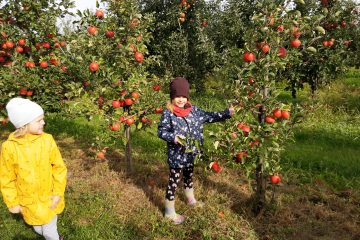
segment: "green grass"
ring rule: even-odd
[[[314,179],[319,178],[323,179],[334,187],[340,188],[353,187],[360,188],[360,180],[359,178],[360,166],[358,162],[360,154],[360,98],[359,91],[360,75],[359,71],[352,70],[345,78],[340,79],[328,87],[319,92],[317,98],[313,100],[315,104],[304,122],[295,129],[295,143],[290,143],[283,155],[283,161],[291,168],[295,168],[304,171]]]
[[[71,240],[134,239],[156,239],[160,240],[181,239],[210,239],[219,240],[242,239],[246,240],[275,239],[359,239],[360,235],[356,220],[360,215],[358,204],[360,200],[360,120],[358,94],[360,83],[360,72],[352,69],[344,78],[339,80],[329,87],[320,91],[316,98],[310,98],[307,89],[298,93],[298,98],[294,100],[289,93],[283,92],[279,97],[282,101],[291,102],[306,103],[307,115],[303,122],[295,127],[295,141],[288,143],[282,157],[284,182],[276,187],[275,200],[261,217],[255,217],[250,213],[252,182],[247,181],[242,172],[228,168],[221,174],[212,174],[204,170],[202,165],[196,168],[195,176],[196,192],[197,197],[206,203],[205,208],[192,209],[185,205],[183,192],[179,189],[176,205],[178,212],[186,214],[188,220],[183,224],[176,227],[162,217],[164,192],[167,181],[166,144],[156,136],[156,125],[150,129],[136,132],[132,135],[134,170],[133,174],[127,171],[123,151],[124,147],[119,141],[105,161],[94,158],[94,142],[117,140],[96,137],[102,133],[105,125],[98,119],[93,119],[90,123],[83,119],[64,119],[53,114],[47,115],[46,131],[53,134],[58,143],[69,170],[68,184],[66,194],[66,209],[60,216],[58,226],[61,233]],[[9,213],[2,201],[0,207],[0,240],[39,239],[30,227],[26,226],[21,218]],[[223,98],[210,94],[192,97],[192,102],[206,110],[213,111],[223,110],[227,105]],[[4,140],[12,129],[9,125],[0,127],[0,141]],[[208,125],[206,129],[211,129],[213,125]],[[153,121],[160,120],[158,115]],[[124,134],[119,132],[119,138]]]

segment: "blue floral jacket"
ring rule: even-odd
[[[193,105],[192,109],[188,116],[184,117],[178,117],[167,109],[162,114],[158,128],[158,136],[167,142],[168,165],[172,168],[180,168],[193,166],[195,157],[202,151],[194,146],[191,147],[190,151],[180,144],[175,144],[174,140],[176,136],[186,136],[188,141],[190,139],[195,139],[199,141],[201,146],[203,143],[203,124],[223,121],[231,117],[229,109],[221,112],[206,112]]]

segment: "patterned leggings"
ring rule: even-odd
[[[193,181],[192,176],[193,178],[194,167],[187,167],[185,168],[170,168],[169,176],[169,180],[166,192],[166,196],[165,196],[167,200],[174,200],[175,198],[175,193],[179,183],[180,179],[181,171],[183,175],[184,184],[184,188],[192,188],[193,186]]]

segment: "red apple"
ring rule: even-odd
[[[44,42],[41,44],[43,48],[50,49],[51,47],[50,43],[48,42]]]
[[[21,88],[19,92],[20,95],[22,96],[26,96],[27,94],[27,89],[25,88]]]
[[[143,117],[140,119],[142,123],[147,123],[149,120],[145,117]]]
[[[116,123],[117,124],[112,124],[110,127],[111,131],[119,131],[120,127],[120,124]]]
[[[153,90],[155,91],[159,91],[161,88],[162,87],[158,84],[154,84],[156,85],[153,85]]]
[[[236,162],[241,163],[243,159],[247,157],[248,155],[247,151],[241,151],[237,153],[236,156]]]
[[[142,53],[140,52],[135,52],[134,56],[136,61],[139,63],[141,63],[143,61],[144,57]]]
[[[13,48],[15,44],[11,41],[7,41],[6,43],[5,41],[6,47],[6,48],[10,48],[9,49]]]
[[[254,78],[253,77],[249,77],[248,79],[248,83],[249,85],[253,85],[254,83]]]
[[[95,16],[101,19],[104,17],[104,11],[101,9],[97,9],[95,13]]]
[[[106,31],[105,36],[108,38],[113,38],[115,35],[116,34],[112,31]]]
[[[28,90],[26,94],[26,96],[32,96],[33,95],[33,91],[32,90]]]
[[[253,140],[255,141],[251,141],[249,144],[251,148],[252,146],[252,148],[256,146],[259,146],[260,145],[260,141],[258,140]]]
[[[280,109],[274,109],[272,113],[273,113],[273,117],[276,118],[280,118],[282,116],[281,111]]]
[[[20,53],[24,52],[24,49],[22,47],[18,46],[16,48],[16,52]]]
[[[278,56],[282,58],[286,57],[287,53],[287,50],[285,48],[281,47],[278,49]]]
[[[155,113],[157,114],[161,114],[163,111],[162,107],[159,107],[155,109]]]
[[[298,39],[295,39],[290,42],[290,43],[293,48],[297,48],[300,47],[301,43],[302,42]]]
[[[281,181],[281,177],[278,175],[273,175],[269,177],[271,178],[270,179],[271,183],[276,184],[280,183]]]
[[[222,170],[218,162],[216,161],[215,161],[210,164],[210,168],[216,173],[218,173],[222,171]]]
[[[67,72],[67,67],[65,66],[61,66],[61,71],[63,72]]]
[[[265,54],[269,52],[270,50],[270,46],[268,44],[264,44],[261,49],[264,54],[265,52]]]
[[[130,118],[128,118],[126,119],[126,123],[127,125],[131,125],[134,124],[135,121],[134,120],[131,116]]]
[[[84,81],[83,84],[84,87],[88,87],[92,84],[88,81]]]
[[[244,61],[247,62],[251,62],[256,60],[256,58],[254,54],[250,52],[245,52],[243,56]]]
[[[25,65],[27,68],[31,68],[35,67],[35,63],[33,62],[27,61],[26,60]]]
[[[40,67],[43,68],[47,68],[48,66],[48,62],[46,61],[41,61],[39,64]]]
[[[103,151],[99,151],[101,152],[98,152],[96,156],[97,156],[97,158],[101,159],[105,159],[105,153]]]
[[[134,103],[132,99],[131,98],[128,98],[124,99],[124,102],[126,106],[130,106]]]
[[[26,40],[24,39],[19,39],[18,41],[18,45],[21,46],[25,46],[26,42]]]
[[[346,28],[347,24],[345,20],[344,19],[341,23],[341,27],[344,28]]]
[[[136,99],[140,98],[140,94],[137,92],[132,92],[131,95],[134,99]]]
[[[95,72],[98,71],[99,67],[99,64],[96,62],[92,62],[91,64],[90,62],[89,69],[91,72]]]
[[[97,33],[97,28],[94,26],[90,26],[87,28],[87,32],[91,35],[96,35]]]
[[[272,124],[275,123],[275,119],[271,116],[269,116],[269,115],[265,117],[265,122],[268,123]]]
[[[238,123],[237,126],[237,128],[242,130],[244,133],[246,137],[251,130],[250,126],[249,126],[244,123]]]
[[[285,110],[282,110],[281,113],[281,117],[284,119],[289,119],[290,118],[290,114],[289,111]]]
[[[113,108],[120,108],[121,106],[121,104],[119,100],[113,100],[112,103]]]

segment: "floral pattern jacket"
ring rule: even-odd
[[[201,150],[193,144],[188,144],[192,140],[199,141],[201,147],[203,143],[203,127],[204,123],[212,123],[222,121],[231,118],[229,109],[219,112],[206,112],[195,106],[192,106],[192,109],[188,116],[184,117],[178,117],[169,110],[167,108],[162,114],[158,128],[158,136],[167,142],[167,147],[168,163],[171,168],[177,168],[192,167],[194,164],[194,160]],[[175,136],[185,136],[187,142],[186,147],[180,144],[175,144]]]

